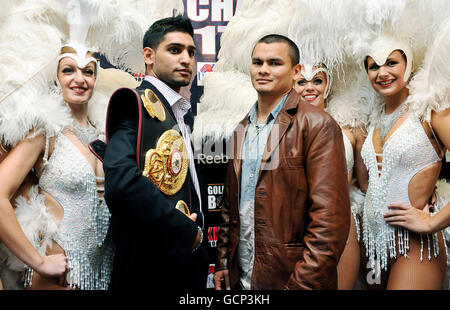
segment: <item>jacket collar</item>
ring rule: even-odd
[[[287,130],[290,127],[299,104],[299,96],[292,88],[285,102],[282,109],[275,120],[274,124],[268,138],[268,140],[264,150],[261,163],[261,167],[264,167],[272,162],[276,161],[280,157],[274,158],[268,163],[274,150],[276,149]],[[248,113],[237,127],[234,133],[234,170],[239,180],[240,176],[242,163],[242,149],[245,137],[249,124],[248,117]],[[280,156],[277,152],[274,156]],[[261,176],[261,168],[259,174]]]

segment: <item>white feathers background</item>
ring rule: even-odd
[[[441,27],[437,30],[437,34],[434,40],[429,46],[425,54],[424,63],[410,83],[410,96],[408,99],[411,105],[411,110],[424,120],[430,122],[432,111],[441,111],[450,108],[450,65],[449,61],[450,41],[450,18],[447,18]]]
[[[315,63],[320,62],[324,63],[332,73],[334,82],[329,101],[328,110],[342,126],[356,126],[366,122],[374,96],[364,95],[366,108],[358,109],[358,95],[360,91],[360,83],[364,83],[357,70],[347,73],[348,68],[360,70],[353,58],[348,57],[343,45],[349,30],[349,7],[338,1],[327,0],[271,1],[257,1],[249,0],[244,2],[229,23],[221,38],[221,45],[214,71],[206,74],[204,80],[204,93],[198,106],[198,113],[194,127],[193,136],[197,146],[202,139],[227,139],[231,134],[234,127],[243,119],[257,99],[257,95],[251,83],[250,76],[251,54],[256,41],[265,35],[273,33],[287,36],[299,46],[301,62]],[[332,97],[338,93],[341,97]]]
[[[180,13],[184,12],[182,0],[161,1],[157,0],[116,1],[112,0],[23,0],[11,1],[7,0],[2,2],[3,7],[0,16],[0,138],[2,144],[13,146],[28,135],[30,130],[34,128],[51,136],[58,132],[62,127],[71,123],[70,111],[62,101],[59,91],[55,84],[57,68],[57,60],[62,45],[68,43],[74,36],[73,28],[70,34],[69,20],[88,20],[90,25],[84,44],[92,51],[101,53],[115,66],[123,70],[144,73],[144,63],[142,59],[142,39],[145,32],[151,24],[159,18],[171,16],[175,8]],[[108,75],[115,74],[115,79],[123,77],[123,86],[135,87],[135,83],[127,76],[109,70],[99,74],[94,95],[89,104],[89,117],[99,130],[104,130],[107,103],[113,90],[107,84],[100,81],[101,78],[107,79]],[[88,16],[78,9],[82,5],[87,7]]]

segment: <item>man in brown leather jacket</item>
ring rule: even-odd
[[[253,86],[258,94],[258,100],[236,129],[233,136],[234,156],[228,167],[222,210],[223,222],[219,230],[218,257],[214,279],[216,289],[337,289],[337,265],[345,245],[349,229],[350,212],[343,140],[341,130],[336,122],[325,112],[309,104],[300,104],[300,97],[292,88],[295,79],[299,78],[300,71],[298,47],[289,39],[279,35],[268,35],[259,40],[252,53],[251,77]]]

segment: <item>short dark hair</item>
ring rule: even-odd
[[[143,40],[143,48],[149,47],[155,50],[163,40],[165,35],[170,32],[181,32],[188,33],[193,39],[193,27],[189,18],[179,15],[178,16],[165,18],[159,20],[153,23],[149,28],[144,35]]]
[[[299,64],[300,59],[299,50],[296,44],[290,39],[282,35],[276,34],[270,34],[264,36],[258,40],[253,49],[252,54],[257,44],[262,43],[270,44],[271,43],[286,43],[288,46],[288,55],[290,56],[291,60],[293,66]]]

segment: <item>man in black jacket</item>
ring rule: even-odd
[[[178,16],[159,20],[153,24],[146,33],[143,40],[143,58],[146,65],[146,78],[137,89],[120,89],[113,94],[108,107],[107,132],[107,144],[104,158],[105,182],[105,198],[112,215],[112,226],[116,249],[111,285],[111,289],[168,289],[205,288],[208,269],[208,260],[206,252],[202,245],[203,235],[202,230],[204,218],[201,209],[200,191],[194,164],[191,143],[184,117],[191,104],[179,94],[180,88],[189,84],[194,66],[196,49],[193,39],[193,29],[189,19]]]

